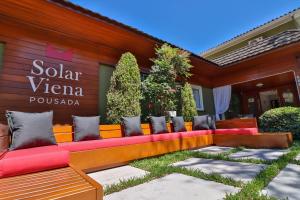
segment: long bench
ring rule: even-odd
[[[142,124],[142,128],[145,136],[127,137],[122,137],[121,125],[103,125],[99,126],[100,134],[103,140],[78,142],[76,143],[72,142],[72,126],[55,126],[54,131],[56,139],[59,143],[58,146],[59,146],[70,151],[70,163],[87,172],[89,172],[97,170],[126,164],[133,160],[154,156],[160,155],[176,151],[213,145],[213,131],[209,130],[192,131],[192,123],[186,123],[187,132],[162,134],[156,135],[151,135],[150,125],[146,124]],[[171,132],[170,124],[167,125],[170,132]]]
[[[72,126],[66,125],[56,125],[53,130],[58,144],[59,145],[12,151],[5,154],[0,161],[0,177],[7,177],[0,179],[0,186],[10,182],[18,184],[11,184],[9,191],[20,191],[20,195],[26,195],[26,192],[33,193],[40,196],[42,198],[31,197],[29,194],[29,199],[102,199],[103,193],[102,186],[86,176],[83,172],[90,172],[98,170],[126,164],[131,161],[143,158],[160,155],[176,151],[196,148],[214,145],[233,146],[245,146],[257,148],[257,142],[262,143],[259,147],[286,148],[291,144],[292,138],[290,133],[281,133],[284,138],[277,134],[262,134],[258,133],[257,124],[255,119],[235,120],[221,121],[217,123],[217,130],[206,130],[192,131],[192,123],[186,123],[187,132],[171,133],[156,135],[152,135],[148,124],[141,125],[145,136],[126,137],[122,137],[121,127],[118,125],[103,125],[99,126],[100,133],[102,140],[87,141],[79,142],[72,142]],[[70,180],[55,183],[46,181],[51,179],[48,174],[52,174],[64,173],[63,169],[68,171],[78,182],[83,187],[82,191],[73,190],[72,184],[68,185]],[[0,194],[3,194],[3,199],[15,199],[10,195],[15,193],[6,192],[5,187],[0,187]],[[36,184],[30,185],[30,182],[23,182],[28,179],[34,183],[43,180],[42,184]],[[52,193],[45,188],[55,187]],[[55,192],[58,187],[62,189]],[[168,127],[171,132],[170,123]],[[68,189],[70,185],[70,191],[68,194]]]
[[[251,135],[229,134],[214,134],[213,137],[214,145],[221,146],[235,147],[239,147],[244,146],[242,147],[257,148],[287,148],[291,146],[293,142],[293,138],[291,133],[287,132],[282,132],[280,133],[260,133]],[[257,122],[255,118],[248,119],[240,119],[224,120],[216,122],[217,128],[228,129],[232,130],[238,128],[254,127],[257,128]]]

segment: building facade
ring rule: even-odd
[[[0,2],[1,21],[0,42],[0,61],[1,65],[0,78],[0,123],[6,123],[5,110],[13,110],[29,112],[39,112],[49,110],[54,110],[54,123],[70,123],[73,115],[100,115],[105,119],[106,107],[106,95],[109,85],[109,81],[115,66],[122,54],[128,51],[136,56],[142,73],[147,73],[152,65],[150,58],[155,57],[155,47],[166,42],[120,23],[63,0],[43,1],[35,1],[27,0],[15,1],[5,0]],[[199,113],[214,113],[214,107],[212,97],[212,85],[209,78],[218,70],[217,65],[197,55],[191,54],[191,64],[195,67],[191,70],[194,75],[189,81],[202,91],[204,108],[199,108]]]
[[[13,1],[9,0],[2,0],[0,4],[0,97],[0,123],[6,123],[5,110],[12,110],[28,112],[40,112],[48,110],[54,110],[54,122],[60,124],[71,123],[72,115],[100,115],[105,119],[106,107],[106,94],[109,87],[109,81],[115,66],[122,54],[128,51],[136,56],[142,74],[147,74],[152,64],[150,58],[155,57],[155,47],[166,42],[133,28],[63,0],[36,1],[26,0]],[[289,103],[291,98],[297,106],[299,101],[299,85],[295,81],[300,79],[300,69],[298,56],[300,55],[300,38],[296,30],[280,35],[284,41],[292,41],[282,43],[277,47],[256,54],[231,63],[222,64],[227,58],[219,62],[210,57],[205,58],[191,53],[192,75],[189,81],[192,85],[199,114],[215,114],[213,89],[220,86],[231,85],[240,102],[246,100],[245,111],[240,103],[242,109],[236,114],[247,114],[252,112],[246,110],[247,106],[252,110],[250,103],[258,101],[243,89],[248,87],[250,92],[259,83],[273,87],[282,86],[282,100],[288,99]],[[293,40],[286,39],[287,35]]]
[[[232,86],[232,96],[230,108],[227,113],[227,117],[236,117],[245,115],[258,117],[264,112],[272,108],[284,106],[299,106],[299,63],[298,59],[299,55],[300,19],[300,9],[296,9],[292,11],[238,36],[202,53],[201,56],[217,64],[222,68],[223,76],[221,76],[215,81],[216,85],[228,84]]]

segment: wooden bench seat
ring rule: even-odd
[[[0,179],[0,200],[32,199],[30,200],[37,199],[41,200],[46,199],[74,200],[103,200],[103,191],[102,186],[86,175],[75,168],[68,167],[58,169],[41,172],[34,173],[18,176]]]

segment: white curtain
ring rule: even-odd
[[[216,116],[217,120],[220,120],[220,115],[224,114],[227,110],[228,110],[231,98],[231,86],[229,85],[225,85],[227,86],[218,87],[213,89],[214,102],[215,106]]]

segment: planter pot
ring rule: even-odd
[[[176,117],[177,113],[176,111],[166,111],[166,116],[171,117]]]

